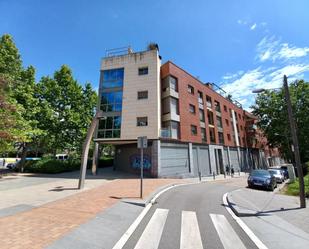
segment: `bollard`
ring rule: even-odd
[[[213,172],[213,178],[215,181],[215,172]]]
[[[226,172],[224,172],[224,178],[226,178]]]
[[[238,170],[239,175],[240,177],[240,170]]]
[[[201,172],[200,171],[198,172],[199,176],[199,180],[201,183]]]

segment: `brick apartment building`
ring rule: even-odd
[[[242,109],[241,105],[235,101],[216,85],[211,83],[204,83],[173,63],[169,61],[161,65],[161,58],[156,47],[146,51],[134,53],[130,50],[117,56],[114,51],[102,59],[98,106],[104,113],[105,119],[100,120],[94,141],[98,143],[114,144],[116,149],[114,163],[116,168],[132,172],[139,172],[140,164],[140,156],[137,147],[137,136],[148,136],[148,147],[145,152],[144,161],[145,174],[155,177],[186,177],[202,175],[223,174],[227,168],[243,171],[253,168],[266,167],[270,161],[272,165],[278,163],[278,154],[270,154],[265,139],[255,126],[256,118],[251,114]]]

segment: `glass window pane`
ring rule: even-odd
[[[101,119],[100,121],[99,119],[99,128],[100,130],[105,129],[106,124],[106,120],[105,119]]]
[[[115,116],[114,119],[114,129],[120,129],[121,127],[121,117],[119,116]]]
[[[106,129],[112,129],[113,125],[113,117],[107,117],[106,122]]]
[[[120,130],[113,130],[113,138],[120,138]]]
[[[98,133],[97,137],[100,138],[104,138],[104,133],[106,132],[102,131],[98,131]]]
[[[113,130],[106,130],[105,134],[105,138],[112,138],[112,134],[113,136],[112,131]]]
[[[112,93],[114,94],[114,96],[115,103],[122,103],[122,91],[118,91],[120,92],[116,92]]]

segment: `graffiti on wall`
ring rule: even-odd
[[[141,167],[141,156],[139,154],[135,154],[131,156],[130,157],[130,164],[133,169],[140,169]],[[150,170],[151,166],[151,159],[149,155],[145,154],[143,156],[143,166],[144,170]]]

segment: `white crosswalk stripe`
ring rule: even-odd
[[[180,244],[180,249],[203,249],[202,241],[201,239],[200,232],[196,215],[196,213],[191,211],[182,211],[181,235]]]
[[[165,209],[157,208],[154,213],[134,248],[137,249],[158,249],[162,235],[165,224],[168,216],[169,210]],[[202,241],[197,217],[196,212],[190,211],[182,211],[181,222],[180,245],[180,249],[203,249],[203,245]],[[209,214],[216,231],[225,249],[247,249],[243,243],[233,228],[224,215],[216,214]]]
[[[218,234],[221,241],[225,249],[246,249],[246,248],[232,227],[224,215],[214,214],[210,214],[210,216]]]
[[[166,220],[168,213],[169,210],[165,209],[162,209],[158,208],[153,215],[140,238],[135,247],[135,249],[156,249],[158,248],[161,237]]]

